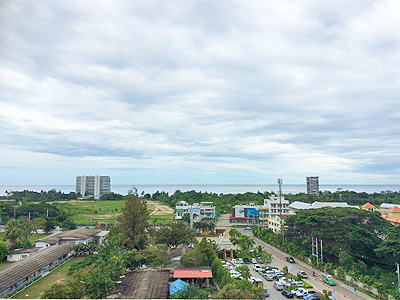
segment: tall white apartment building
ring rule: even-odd
[[[319,195],[319,178],[318,176],[314,177],[316,176],[312,177],[306,177],[307,187],[307,194]]]
[[[98,200],[103,194],[111,193],[110,176],[104,176],[97,175],[93,176],[76,176],[76,193],[80,193],[84,197],[89,197],[91,196]]]

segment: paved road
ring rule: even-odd
[[[372,300],[375,299],[359,291],[354,292],[353,288],[335,279],[337,286],[331,287],[323,283],[320,275],[321,271],[315,269],[317,276],[315,277],[312,276],[312,267],[302,262],[298,261],[294,264],[291,264],[292,273],[295,274],[300,270],[306,271],[310,278],[306,279],[305,281],[311,284],[314,290],[322,293],[323,290],[329,290],[336,291],[336,295],[338,300],[365,300]],[[288,265],[285,259],[288,255],[280,250],[268,244],[257,238],[254,239],[257,245],[260,245],[273,255],[273,260],[270,265],[276,267],[277,266],[281,271],[283,267]],[[264,280],[265,285],[268,290],[274,289],[271,282]],[[273,299],[272,297],[269,298]]]
[[[229,222],[229,220],[230,214],[222,214],[218,219],[216,226],[217,229],[230,229],[232,227],[232,223]]]

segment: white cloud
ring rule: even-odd
[[[44,183],[57,178],[63,183],[71,183],[77,174],[112,171],[118,182],[127,183],[132,175],[138,183],[227,183],[231,182],[262,183],[277,175],[285,175],[291,183],[303,183],[306,175],[313,174],[332,182],[371,183],[398,182],[400,165],[399,148],[399,40],[399,7],[395,1],[339,1],[328,3],[305,0],[276,2],[172,1],[135,2],[91,1],[79,2],[15,1],[2,3],[0,11],[0,113],[1,147],[8,150],[0,155],[0,181],[11,184],[34,182],[36,168],[47,169],[40,180]],[[56,175],[61,167],[66,169],[64,176]]]

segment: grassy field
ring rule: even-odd
[[[39,299],[41,294],[47,289],[54,283],[59,280],[63,280],[63,279],[67,278],[67,273],[69,268],[71,264],[83,259],[84,258],[74,258],[69,261],[46,276],[33,284],[13,297],[15,299]]]
[[[8,266],[12,264],[14,262],[10,262],[6,261],[5,262],[1,262],[0,265],[0,269],[1,269]]]
[[[120,214],[122,206],[124,208],[124,199],[119,201],[68,201],[52,202],[60,208],[66,211],[72,218],[76,224],[81,225],[94,225],[99,222],[105,222],[109,224],[114,224],[116,218]],[[149,220],[150,224],[163,224],[163,216],[165,225],[171,224],[173,218],[173,214],[168,214],[164,215],[152,215]],[[148,205],[148,210],[150,214],[154,209],[154,205]]]
[[[29,236],[29,240],[33,243],[37,240],[46,236],[50,234],[37,234],[35,233]],[[6,233],[2,232],[0,234],[0,241],[6,242],[6,244],[9,242],[6,240],[5,239],[5,234]]]
[[[93,225],[99,222],[114,223],[115,217],[120,213],[121,209],[124,205],[124,199],[119,201],[70,201],[54,202],[53,204],[66,211],[72,218],[76,224],[85,225]]]

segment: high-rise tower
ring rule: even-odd
[[[97,175],[95,176],[76,176],[76,193],[80,193],[84,197],[91,196],[95,198],[95,199],[99,199],[102,195],[106,194],[111,193],[110,182],[110,176],[103,176]]]
[[[319,195],[319,177],[317,176],[313,177],[306,177],[307,185],[307,194]]]

